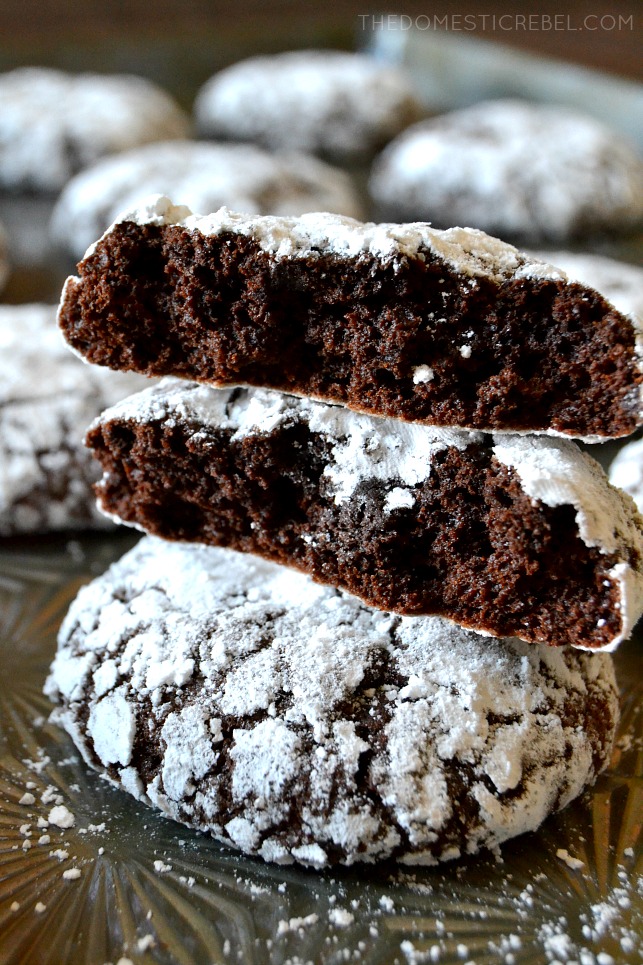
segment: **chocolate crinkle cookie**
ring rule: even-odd
[[[610,486],[602,468],[571,442],[504,434],[486,438],[482,433],[439,429],[359,415],[346,409],[265,390],[220,390],[179,380],[168,380],[105,411],[89,432],[87,440],[102,464],[104,475],[96,490],[103,511],[163,538],[229,546],[299,568],[322,582],[351,591],[372,606],[407,614],[437,614],[482,632],[551,644],[610,649],[627,637],[643,609],[643,522],[630,498]]]
[[[338,161],[351,162],[368,158],[408,125],[419,119],[424,113],[407,75],[399,68],[385,65],[366,55],[339,51],[306,50],[250,58],[225,69],[213,76],[200,91],[195,102],[196,123],[201,133],[210,137],[253,141],[272,150],[298,150],[322,155]]]
[[[314,157],[298,153],[273,155],[251,144],[220,144],[183,141],[174,141],[149,145],[105,159],[74,177],[63,191],[53,211],[51,226],[54,238],[70,250],[75,257],[81,258],[87,247],[101,235],[122,211],[134,208],[154,192],[170,195],[193,210],[205,213],[216,210],[223,205],[252,214],[295,215],[313,211],[327,211],[352,217],[360,217],[361,204],[348,174]]]
[[[46,692],[58,705],[54,718],[66,728],[89,764],[118,786],[180,822],[209,833],[223,843],[273,862],[321,866],[391,858],[404,863],[430,864],[496,846],[511,837],[537,828],[548,814],[562,808],[591,783],[608,761],[618,713],[616,687],[610,655],[529,646],[515,640],[487,641],[436,618],[399,617],[369,609],[352,598],[269,563],[216,548],[173,545],[147,537],[108,572],[81,591],[64,622]]]
[[[56,326],[56,306],[29,304],[0,306],[0,536],[88,527],[104,527],[107,521],[95,508],[92,486],[99,474],[82,441],[88,424],[105,407],[148,384],[146,379],[86,365],[69,351]]]
[[[582,238],[589,233],[625,233],[643,224],[643,160],[625,138],[592,118],[558,106],[543,106],[519,101],[503,100],[485,102],[413,125],[391,143],[373,165],[369,190],[381,216],[397,220],[427,220],[438,226],[458,224],[480,228],[500,237],[530,242]]]
[[[630,434],[643,421],[640,334],[633,322],[593,289],[568,281],[564,272],[476,229],[454,228],[441,231],[424,224],[366,224],[335,215],[314,213],[297,218],[250,216],[223,209],[202,217],[157,195],[134,211],[124,214],[89,251],[65,286],[58,318],[72,348],[91,362],[150,375],[170,375],[217,384],[253,384],[343,404],[356,410],[426,424],[476,429],[550,433],[596,441]]]
[[[57,192],[75,173],[104,156],[151,142],[188,136],[191,126],[189,118],[166,92],[142,77],[131,75],[70,74],[46,68],[28,67],[0,75],[0,188],[19,191],[28,190],[46,192]]]

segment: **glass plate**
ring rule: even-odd
[[[0,959],[1,963],[97,965],[110,962],[261,965],[357,962],[382,965],[426,963],[577,963],[584,965],[639,962],[643,953],[643,913],[640,840],[643,815],[640,658],[641,638],[622,647],[615,657],[622,689],[622,724],[610,771],[579,801],[545,823],[541,831],[506,844],[501,855],[472,858],[435,869],[401,870],[395,866],[361,867],[329,873],[271,866],[241,856],[152,812],[87,769],[66,734],[48,723],[50,705],[41,693],[61,619],[80,585],[99,573],[135,541],[130,533],[116,532],[110,536],[6,541],[0,547]],[[59,804],[76,818],[73,827],[39,826]]]

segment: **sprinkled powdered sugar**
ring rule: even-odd
[[[143,423],[149,420],[183,420],[200,426],[233,430],[232,440],[273,432],[279,426],[302,423],[332,446],[330,458],[322,473],[331,484],[337,505],[348,500],[361,482],[376,480],[389,488],[384,500],[386,512],[413,505],[413,494],[407,489],[429,478],[433,459],[438,452],[451,447],[461,450],[490,438],[478,432],[430,427],[363,415],[344,408],[267,390],[221,390],[173,379],[168,379],[120,403],[101,415],[101,424],[120,417]],[[628,636],[643,608],[643,576],[629,561],[643,554],[642,522],[630,497],[610,485],[601,467],[570,441],[504,434],[493,437],[493,454],[499,462],[515,471],[526,494],[535,502],[552,507],[573,505],[580,539],[589,547],[597,547],[602,554],[616,554],[617,560],[608,577],[619,587],[622,629],[609,645],[611,649]]]
[[[81,363],[69,350],[56,326],[56,306],[32,305],[0,306],[0,534],[70,527],[74,525],[104,526],[104,520],[94,511],[91,484],[97,477],[96,470],[82,444],[87,425],[106,406],[149,383],[147,379],[130,373],[119,373]]]
[[[138,224],[177,225],[208,235],[231,232],[253,239],[267,252],[277,258],[304,257],[320,250],[343,257],[370,255],[386,261],[412,257],[422,257],[425,250],[449,267],[473,278],[488,278],[498,282],[512,278],[528,278],[565,280],[564,273],[548,264],[526,255],[514,247],[475,229],[455,227],[444,230],[433,229],[427,223],[395,224],[362,223],[352,219],[325,213],[305,214],[298,218],[282,218],[267,216],[250,216],[233,212],[224,207],[206,216],[194,215],[185,205],[175,205],[166,197],[155,195],[132,211],[121,213],[117,223],[131,221]]]
[[[486,847],[538,826],[547,814],[574,798],[606,762],[618,709],[611,657],[510,641],[487,641],[436,618],[401,618],[365,607],[355,599],[263,560],[216,548],[175,545],[147,537],[106,574],[82,590],[64,622],[46,693],[61,705],[56,713],[89,762],[131,793],[182,822],[207,829],[218,839],[271,861],[322,865],[335,861],[377,860],[392,855],[401,861],[429,863]],[[100,671],[107,661],[115,665],[114,683],[106,693]]]

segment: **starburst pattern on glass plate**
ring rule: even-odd
[[[22,552],[0,552],[0,835],[0,928],[3,963],[31,965],[100,965],[127,956],[134,961],[189,965],[235,962],[251,965],[309,962],[337,965],[348,960],[371,965],[414,965],[421,962],[534,965],[604,952],[620,963],[639,961],[639,945],[627,945],[640,924],[635,853],[640,839],[640,695],[634,650],[616,656],[624,672],[623,719],[611,769],[583,799],[545,823],[541,831],[505,845],[501,864],[488,855],[434,869],[359,867],[321,874],[263,864],[225,849],[209,838],[167,820],[106,783],[85,765],[68,736],[46,720],[51,707],[41,693],[59,624],[77,588],[127,549],[132,537],[87,538],[75,544],[50,543]],[[59,802],[75,816],[73,828],[40,827]],[[560,849],[583,863],[576,869],[556,854]],[[74,868],[81,876],[63,878],[63,872]]]

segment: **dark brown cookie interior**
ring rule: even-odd
[[[104,510],[166,539],[204,542],[258,554],[305,571],[319,581],[344,588],[377,608],[411,614],[438,614],[473,628],[534,641],[595,647],[605,645],[619,632],[621,621],[614,582],[606,577],[616,559],[586,546],[579,536],[572,506],[552,508],[534,502],[524,493],[514,472],[496,461],[488,447],[477,443],[462,451],[452,447],[436,454],[429,479],[411,488],[414,507],[387,510],[387,488],[375,479],[361,483],[349,499],[338,504],[323,472],[328,456],[323,439],[301,424],[279,428],[268,434],[231,439],[232,431],[172,420],[143,423],[118,418],[95,427],[87,439],[107,472],[97,490]]]
[[[61,311],[61,325],[70,344],[91,362],[153,375],[175,375],[203,382],[259,385],[342,403],[354,409],[413,421],[487,429],[554,430],[576,436],[617,436],[629,433],[638,425],[640,375],[634,358],[634,333],[631,323],[593,290],[549,279],[519,278],[500,283],[459,274],[427,250],[422,258],[401,258],[384,262],[367,254],[347,260],[323,253],[277,260],[255,242],[239,234],[206,235],[177,226],[137,225],[126,221],[112,230],[80,266],[80,281],[70,286]]]

